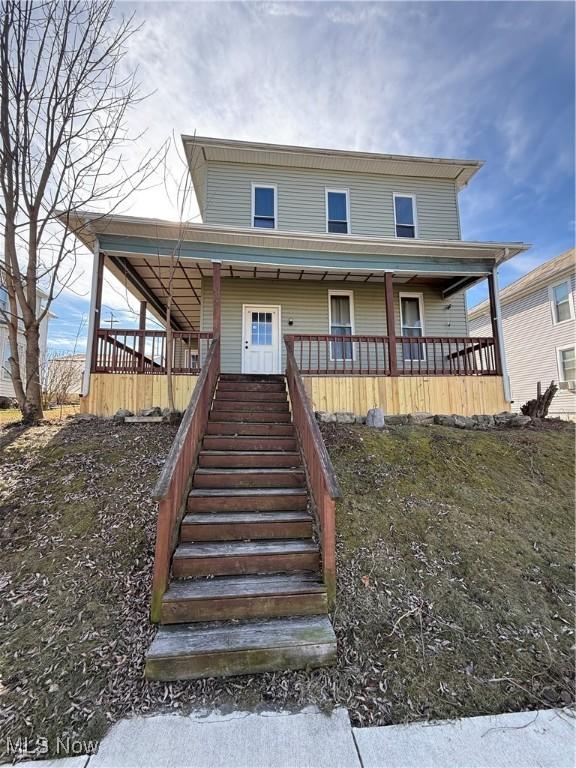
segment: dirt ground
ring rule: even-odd
[[[208,706],[223,709],[345,705],[355,725],[374,725],[566,705],[573,701],[574,519],[574,434],[571,425],[552,425],[545,429],[472,432],[440,427],[400,427],[383,432],[360,427],[326,425],[323,431],[345,495],[338,509],[338,596],[333,618],[340,649],[336,668],[167,684],[143,679],[143,656],[154,633],[148,617],[156,507],[149,497],[176,430],[169,425],[123,425],[106,420],[68,421],[26,429],[13,427],[0,430],[0,642],[0,739],[30,736],[98,739],[114,720],[125,715]]]

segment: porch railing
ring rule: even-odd
[[[403,336],[394,338],[396,357],[391,361],[390,348],[391,343],[388,336],[344,335],[301,335],[285,335],[286,343],[292,346],[295,362],[301,374],[320,376],[377,376],[419,376],[423,375],[454,376],[476,376],[499,375],[495,342],[492,337],[475,337]]]
[[[163,595],[168,585],[171,559],[176,544],[180,523],[184,513],[193,469],[208,419],[210,408],[220,371],[220,340],[216,337],[211,342],[202,370],[152,496],[159,503],[157,523],[153,573],[151,617],[156,623],[159,619]]]
[[[292,337],[286,337],[286,375],[294,423],[303,455],[318,525],[321,549],[323,577],[326,586],[329,603],[334,603],[336,580],[336,553],[335,502],[342,494],[333,467],[304,387],[304,383],[294,355]]]
[[[97,329],[96,334],[96,342],[91,371],[102,373],[122,373],[163,374],[167,373],[167,351],[166,332],[161,330],[115,329]],[[209,332],[172,331],[173,340],[171,360],[173,374],[199,374],[207,354],[213,334]]]

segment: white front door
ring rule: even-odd
[[[243,305],[242,373],[251,374],[280,374],[280,310],[279,306]]]

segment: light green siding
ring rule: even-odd
[[[386,335],[386,322],[384,284],[365,284],[354,282],[343,282],[275,280],[222,279],[222,371],[232,373],[241,371],[242,344],[242,308],[244,304],[281,305],[282,334],[329,334],[328,290],[351,290],[354,296],[354,329],[356,334]],[[421,285],[395,285],[395,303],[396,333],[400,334],[399,291],[423,293],[425,335],[452,336],[466,336],[466,314],[463,294],[458,294],[443,302],[438,292],[429,287]],[[212,329],[212,287],[210,279],[204,279],[202,287],[202,330]],[[295,322],[292,326],[287,325],[290,318]],[[283,349],[283,367],[285,362]]]
[[[251,227],[252,183],[276,184],[278,189],[278,229],[303,232],[326,233],[325,188],[345,188],[349,190],[351,227],[351,234],[386,237],[395,237],[393,202],[393,193],[413,194],[416,198],[418,226],[418,237],[422,239],[460,239],[460,231],[456,185],[452,181],[338,172],[301,169],[291,169],[228,163],[207,163],[206,198],[204,209],[205,223],[236,227]]]

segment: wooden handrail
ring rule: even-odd
[[[285,339],[291,346],[300,375],[311,376],[485,376],[498,375],[495,344],[493,337],[433,336],[394,336],[392,341],[389,336],[334,334],[286,334]]]
[[[304,383],[294,355],[293,347],[290,338],[286,338],[287,357],[286,375],[292,410],[292,414],[304,460],[318,525],[320,537],[323,575],[330,606],[334,602],[336,586],[336,548],[335,503],[342,495],[335,472],[304,387]]]
[[[159,504],[157,523],[152,586],[151,620],[155,622],[159,621],[162,599],[168,584],[172,554],[176,545],[179,527],[184,513],[191,482],[192,470],[195,465],[202,438],[205,431],[211,405],[220,372],[220,338],[215,338],[212,342],[203,367],[183,418],[153,493],[153,497]]]
[[[139,329],[97,329],[94,336],[95,343],[92,367],[92,372],[103,373],[111,373],[162,374],[167,372],[167,335],[165,330]],[[201,369],[202,357],[213,336],[212,331],[172,331],[173,342],[171,355],[172,359],[171,369],[173,374],[187,374],[198,375]]]

